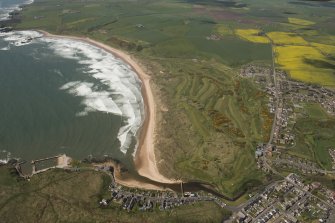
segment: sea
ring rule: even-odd
[[[129,65],[109,52],[83,41],[61,38],[44,37],[41,33],[34,31],[14,31],[6,33],[0,33],[0,160],[4,161],[14,158],[28,161],[64,153],[75,159],[80,159],[109,156],[122,162],[131,162],[136,150],[138,142],[137,138],[144,119],[144,105],[141,90],[141,82],[137,75]],[[0,19],[8,18],[8,12],[27,2],[0,0]]]
[[[30,4],[34,1],[32,0],[0,0],[0,21],[5,20],[9,18],[9,13],[15,10],[20,10],[20,6]]]

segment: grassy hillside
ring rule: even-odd
[[[223,219],[226,212],[211,202],[195,204],[190,208],[186,206],[167,211],[141,212],[127,212],[117,205],[106,208],[100,208],[98,203],[105,194],[106,194],[110,178],[106,175],[95,171],[67,172],[60,170],[54,170],[32,177],[30,182],[24,181],[17,181],[15,170],[1,165],[0,170],[0,210],[1,222],[25,222],[29,223],[38,222],[159,222],[218,222]]]

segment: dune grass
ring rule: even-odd
[[[209,63],[198,63],[191,60],[176,60],[172,59],[165,61],[164,71],[171,74],[169,80],[159,79],[160,86],[164,86],[168,89],[175,89],[173,102],[166,99],[165,103],[175,108],[163,114],[164,130],[163,135],[167,135],[171,140],[162,140],[161,145],[170,149],[160,152],[164,158],[161,162],[163,172],[181,177],[191,179],[193,175],[198,179],[212,183],[228,195],[233,196],[244,190],[243,188],[255,186],[264,180],[262,174],[256,169],[253,151],[256,142],[263,139],[269,133],[263,129],[264,117],[256,115],[266,102],[265,95],[256,100],[256,95],[261,95],[256,86],[249,80],[234,80],[234,72],[228,67],[214,63],[209,67]],[[181,126],[176,129],[173,123],[169,122],[172,117],[178,117]],[[166,168],[171,162],[177,171]],[[172,156],[176,157],[173,159],[166,158]]]

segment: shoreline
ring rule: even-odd
[[[54,35],[42,30],[35,30],[43,34],[43,37],[52,38],[63,38],[85,42],[102,49],[110,53],[117,58],[128,64],[137,75],[142,83],[142,95],[144,103],[145,113],[145,118],[142,125],[139,137],[138,146],[134,159],[134,163],[138,174],[151,180],[162,183],[179,183],[179,181],[165,177],[159,171],[157,165],[154,144],[155,119],[156,121],[155,112],[155,103],[153,94],[150,85],[151,78],[143,70],[134,60],[129,54],[100,42],[91,39],[87,37],[83,37],[60,35]],[[119,179],[119,182],[128,186],[133,187],[143,186],[143,188],[152,188],[148,184],[142,185],[143,183],[131,179],[123,180]]]
[[[113,161],[106,161],[108,162],[98,163],[92,163],[93,166],[96,167],[112,166],[114,169],[113,174],[114,172],[114,179],[116,183],[126,187],[133,188],[139,188],[149,190],[163,191],[164,190],[162,187],[152,184],[146,182],[142,182],[132,178],[124,176],[122,176],[121,166]]]
[[[15,19],[11,14],[11,13],[20,12],[22,9],[24,7],[33,3],[34,3],[34,0],[26,0],[26,1],[21,3],[15,4],[8,8],[8,7],[3,9],[7,10],[6,11],[6,16],[5,14],[1,14],[0,17],[0,23],[6,23],[11,21]]]

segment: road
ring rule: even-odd
[[[267,147],[269,147],[272,143],[275,129],[276,125],[278,111],[279,95],[278,97],[279,90],[278,90],[276,74],[275,63],[275,55],[274,44],[272,40],[266,34],[266,36],[269,40],[271,44],[272,58],[272,73],[275,90],[275,109],[274,118],[271,131],[269,140],[267,144]]]
[[[269,203],[269,207],[267,208],[261,213],[252,220],[252,222],[256,222],[261,218],[263,218],[265,214],[267,214],[270,210],[275,208],[275,204],[276,205],[279,203],[278,200],[273,201],[270,205]],[[284,197],[292,191],[294,187],[293,187],[290,189],[286,192],[285,191]],[[280,182],[279,180],[277,183]]]
[[[305,192],[310,196],[315,198],[323,203],[328,206],[332,208],[333,210],[335,207],[335,206],[331,204],[326,201],[321,199],[310,192],[303,189],[303,188],[296,184],[291,180],[288,180],[287,178],[285,179],[293,185],[300,190]]]
[[[322,169],[315,167],[315,166],[302,163],[292,160],[280,159],[278,158],[273,161],[273,162],[278,165],[281,164],[285,164],[289,165],[298,169],[304,169],[306,171],[313,171],[324,174],[335,174],[335,171],[332,170],[332,171]]]

